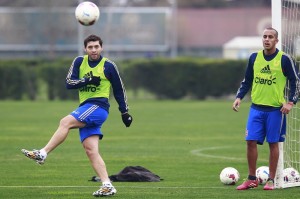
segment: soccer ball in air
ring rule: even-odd
[[[287,168],[283,170],[284,182],[290,182],[288,183],[295,182],[299,182],[300,180],[300,176],[299,172],[295,169],[291,167],[289,168]]]
[[[269,167],[267,166],[262,166],[256,169],[256,176],[258,180],[259,184],[265,184],[267,181],[269,177]]]
[[[236,184],[236,181],[237,183],[240,177],[240,174],[239,173],[235,168],[231,167],[227,167],[223,169],[220,174],[220,180],[223,184],[228,185],[232,185]]]
[[[85,26],[89,26],[94,24],[99,18],[100,13],[99,9],[94,3],[87,1],[80,3],[76,8],[75,12],[75,16],[78,22],[83,25]]]

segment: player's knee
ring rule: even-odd
[[[257,145],[257,141],[249,140],[248,139],[247,144],[248,146],[252,147]]]
[[[65,128],[70,129],[72,126],[72,122],[68,116],[63,118],[62,118],[59,123],[59,125],[61,128]]]
[[[98,155],[98,151],[96,150],[92,147],[88,146],[84,146],[85,151],[87,156],[89,157],[93,157]]]

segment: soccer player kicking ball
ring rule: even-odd
[[[248,179],[236,188],[239,190],[244,190],[257,187],[258,183],[256,176],[256,166],[258,155],[257,144],[262,145],[265,139],[269,144],[269,178],[264,186],[264,190],[274,190],[274,180],[276,173],[277,165],[279,157],[279,142],[284,142],[286,131],[286,116],[291,110],[293,106],[298,100],[299,82],[295,65],[290,56],[281,51],[276,48],[278,41],[278,32],[274,29],[270,27],[265,29],[263,33],[262,41],[264,49],[251,55],[249,59],[244,79],[241,84],[232,107],[234,111],[238,111],[241,101],[248,91],[251,89],[251,96],[252,104],[250,108],[246,130],[245,139],[247,143]],[[285,102],[284,91],[288,79],[290,87],[288,102]]]
[[[79,93],[79,98],[80,104],[78,108],[68,115],[61,119],[60,123],[57,130],[47,144],[42,149],[30,151],[22,149],[23,154],[27,157],[34,160],[39,164],[43,164],[48,154],[63,142],[67,137],[70,129],[79,128],[80,139],[92,166],[96,173],[100,178],[102,182],[101,188],[93,193],[94,196],[108,196],[113,195],[117,192],[113,185],[111,184],[104,161],[100,155],[98,149],[99,139],[102,139],[103,135],[100,128],[107,118],[110,104],[108,100],[110,92],[110,88],[112,87],[114,96],[119,106],[122,120],[126,127],[129,127],[133,121],[131,115],[128,114],[128,110],[127,99],[124,86],[118,72],[117,67],[113,62],[101,55],[102,49],[103,51],[101,38],[95,35],[89,35],[84,41],[84,47],[87,55],[76,57],[73,62],[66,77],[66,85],[68,89],[78,89]]]

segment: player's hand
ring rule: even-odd
[[[238,112],[238,109],[241,103],[241,99],[240,98],[236,98],[236,99],[233,104],[232,107],[233,110],[237,112]]]
[[[94,86],[99,86],[100,85],[100,81],[101,81],[100,77],[96,76],[91,76],[88,80],[89,84],[96,85]]]
[[[124,113],[120,116],[122,116],[122,120],[126,127],[129,127],[131,124],[133,120],[132,116],[126,112],[127,113]]]
[[[284,114],[288,114],[291,110],[292,109],[294,104],[292,103],[294,102],[289,102],[285,104],[284,103],[280,111]]]

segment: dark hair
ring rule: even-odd
[[[267,30],[271,30],[275,31],[275,38],[278,38],[278,31],[275,29],[271,27],[264,28]]]
[[[88,42],[94,41],[92,42],[96,41],[99,41],[100,46],[102,47],[103,41],[102,43],[102,39],[98,36],[94,35],[89,35],[84,41],[84,46],[86,49]]]

